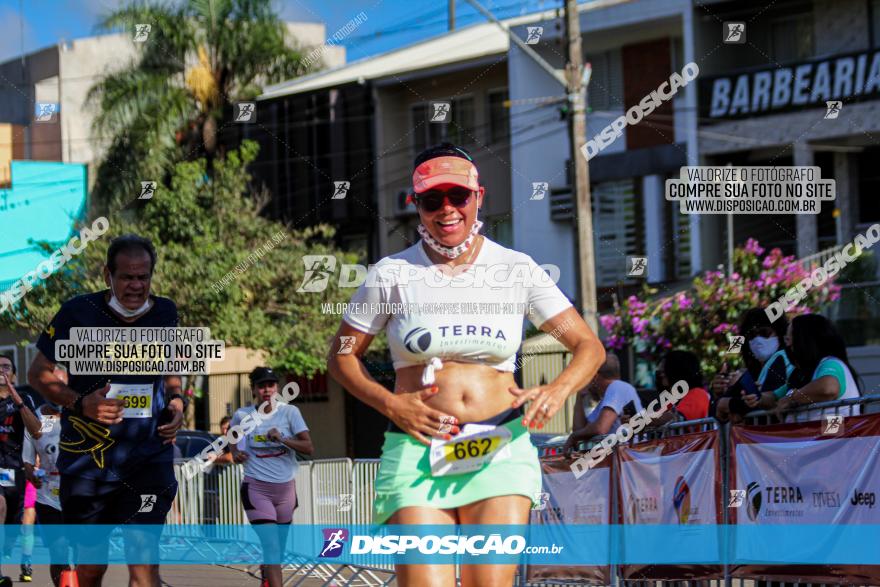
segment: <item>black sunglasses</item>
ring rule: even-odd
[[[427,212],[435,212],[444,206],[444,202],[447,198],[451,205],[459,209],[466,207],[469,203],[472,192],[465,189],[458,189],[446,191],[432,190],[419,194],[414,194],[414,200],[418,207]]]

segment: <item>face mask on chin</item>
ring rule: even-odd
[[[152,306],[152,301],[147,296],[147,299],[142,306],[135,310],[130,310],[123,305],[116,296],[111,282],[110,288],[111,290],[111,298],[108,306],[118,314],[126,318],[136,318],[146,313]]]
[[[433,250],[446,258],[453,259],[465,253],[472,245],[483,224],[480,220],[475,220],[467,238],[460,244],[452,247],[448,247],[442,244],[432,236],[426,227],[421,223],[416,227],[424,243]]]
[[[750,349],[756,358],[763,363],[767,361],[779,348],[779,342],[778,337],[769,337],[769,338],[757,336],[750,341],[749,344]]]

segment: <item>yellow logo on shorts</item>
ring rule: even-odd
[[[104,468],[104,452],[114,444],[115,440],[110,437],[110,429],[94,422],[88,422],[72,415],[69,420],[74,429],[80,434],[81,438],[75,442],[59,442],[59,447],[68,452],[83,454],[90,453],[97,466],[102,469]]]

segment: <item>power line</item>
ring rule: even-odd
[[[359,35],[353,35],[346,38],[346,46],[349,46],[348,41],[354,41],[351,45],[367,42],[374,40],[381,39],[400,33],[427,28],[437,27],[447,22],[446,16],[438,19],[430,20],[426,22],[420,22],[416,20],[417,24],[412,24],[412,21],[401,23],[397,23],[394,27],[369,33],[363,33]],[[457,18],[457,24],[469,24],[473,22],[478,22],[481,20],[479,14],[475,13],[469,13]],[[497,7],[495,10],[500,12],[512,10],[517,12],[522,3],[520,2],[515,2],[511,4]],[[434,11],[438,16],[446,11],[446,7],[442,6]],[[501,14],[495,14],[500,18],[509,18],[512,14],[503,15]],[[428,17],[426,13],[422,18]]]

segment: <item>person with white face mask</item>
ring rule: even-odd
[[[731,374],[727,374],[727,364],[712,382],[711,389],[716,399],[715,414],[718,419],[725,420],[729,418],[736,421],[750,411],[759,407],[772,407],[777,393],[784,394],[788,387],[788,381],[795,369],[786,352],[784,342],[784,335],[787,322],[784,316],[771,324],[763,308],[754,308],[745,313],[738,331],[745,339],[741,354],[745,368]]]
[[[180,394],[165,395],[163,375],[139,375],[127,373],[77,374],[72,368],[66,383],[54,374],[56,363],[66,359],[56,356],[56,342],[70,340],[72,328],[99,328],[116,333],[148,328],[178,327],[178,314],[174,301],[149,293],[158,255],[149,239],[129,234],[111,240],[103,273],[107,290],[77,296],[65,302],[37,340],[38,353],[30,368],[27,380],[46,400],[62,408],[57,463],[59,474],[58,497],[64,524],[102,525],[108,534],[96,538],[95,533],[70,533],[78,558],[90,564],[77,565],[78,583],[83,587],[100,586],[107,566],[93,563],[107,557],[110,533],[115,525],[127,524],[123,533],[126,543],[137,543],[138,558],[129,557],[130,585],[159,585],[158,558],[158,536],[177,491],[172,444],[183,421],[184,399]]]
[[[769,337],[757,336],[750,341],[749,342],[749,347],[755,357],[763,363],[766,363],[768,359],[778,351],[780,346],[778,337],[774,335],[775,336]]]

